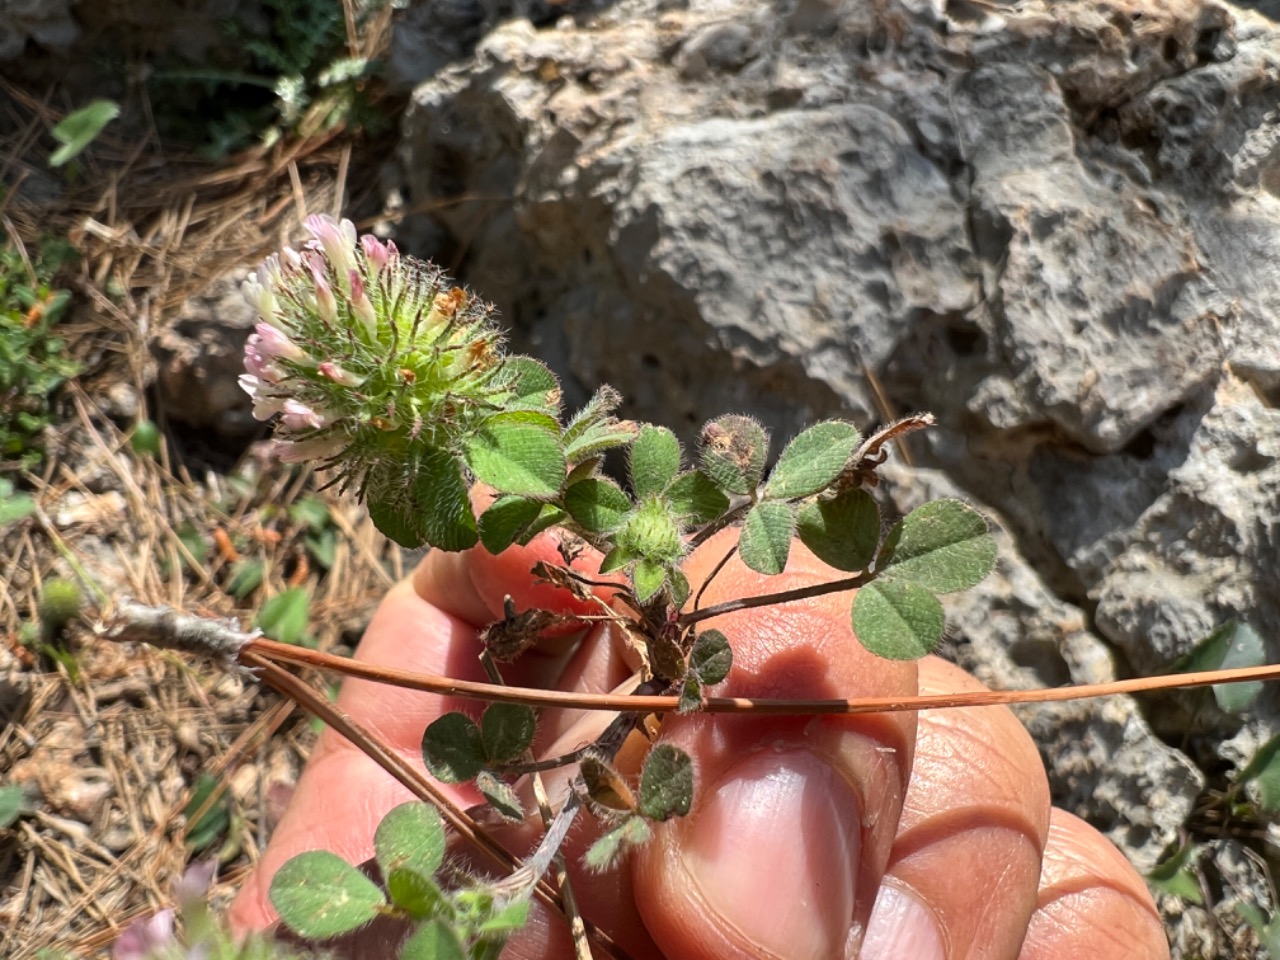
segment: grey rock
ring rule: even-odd
[[[1178,836],[1206,782],[1190,759],[1155,736],[1133,697],[1116,696],[1103,699],[1020,705],[1013,708],[1033,736],[1045,760],[1054,804],[1089,820],[1122,848],[1141,871],[1149,871]],[[1118,678],[1114,657],[1100,637],[1088,628],[1085,612],[1057,598],[1021,556],[1013,539],[996,525],[999,559],[995,572],[972,590],[947,598],[949,656],[994,689],[1026,689],[1109,682]],[[963,495],[941,472],[914,470],[890,464],[881,468],[885,490],[896,513],[904,514],[928,500]]]
[[[253,419],[249,399],[237,382],[243,371],[243,347],[258,317],[239,289],[246,275],[242,270],[215,282],[206,292],[185,302],[179,314],[156,335],[151,346],[156,365],[156,387],[166,416],[187,426],[210,429],[226,437],[244,437],[257,431],[260,425]]]
[[[0,61],[12,60],[23,55],[28,39],[48,49],[63,50],[70,47],[81,33],[71,11],[74,0],[0,0]]]

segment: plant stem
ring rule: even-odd
[[[680,614],[676,622],[683,628],[706,619],[747,609],[803,600],[832,593],[857,589],[869,583],[876,575],[869,573],[863,573],[847,578],[781,592],[723,602],[709,607]]]

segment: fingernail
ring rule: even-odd
[[[684,864],[707,905],[744,939],[772,955],[804,960],[840,955],[852,920],[860,846],[860,813],[858,799],[848,783],[823,760],[806,750],[755,753],[730,769],[695,818],[687,822],[682,853]]]
[[[880,889],[869,921],[860,956],[862,960],[900,960],[905,957],[914,960],[946,960],[946,954],[933,913],[917,898],[894,883],[886,883]]]

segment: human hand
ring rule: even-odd
[[[971,958],[1153,960],[1170,956],[1158,915],[1141,878],[1105,838],[1072,815],[1050,809],[1047,780],[1034,743],[1007,707],[988,707],[849,717],[667,716],[661,735],[692,755],[698,776],[691,815],[655,826],[655,838],[618,871],[591,876],[575,866],[600,831],[594,823],[573,831],[565,848],[582,914],[611,934],[634,960],[724,958],[919,960]],[[410,580],[393,588],[377,611],[357,654],[363,661],[482,681],[476,629],[502,616],[503,597],[511,594],[518,608],[573,606],[564,593],[532,582],[529,570],[540,559],[562,564],[553,531],[495,558],[480,548],[464,554],[431,553]],[[981,689],[969,675],[934,657],[913,664],[882,660],[866,652],[850,633],[847,595],[830,595],[715,618],[734,648],[734,668],[717,695],[801,698],[889,696]],[[232,905],[232,922],[241,930],[260,929],[275,919],[266,894],[271,876],[287,859],[309,849],[328,849],[357,864],[373,855],[373,832],[384,813],[411,796],[369,758],[326,729],[260,865]],[[635,666],[617,630],[602,625],[577,646],[549,640],[505,671],[508,683],[589,692],[611,691]],[[340,693],[339,706],[419,765],[422,730],[444,711],[468,707],[451,699],[351,679]],[[797,543],[785,574],[765,579],[733,559],[707,590],[703,605],[830,580],[832,574]],[[566,926],[535,902],[529,926],[511,940],[503,957],[543,960],[573,956]],[[586,743],[604,726],[602,716],[544,710],[534,751],[553,755]],[[694,590],[733,541],[728,530],[699,548],[685,567]],[[503,838],[521,853],[536,835],[530,827]],[[466,788],[446,787],[464,807],[480,799]],[[585,555],[574,566],[589,570],[598,559]],[[361,956],[387,956],[385,944]]]

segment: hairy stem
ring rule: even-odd
[[[857,589],[872,581],[875,575],[870,573],[863,573],[847,578],[781,592],[723,602],[709,607],[680,614],[676,621],[682,628],[713,617],[748,609],[797,601],[833,593]]]

